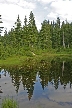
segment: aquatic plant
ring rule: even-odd
[[[4,99],[3,99],[2,103],[1,108],[18,108],[18,105],[16,101],[12,99],[6,98]]]

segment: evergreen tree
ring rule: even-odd
[[[0,26],[0,60],[2,57],[4,49],[2,41],[1,33],[2,33],[4,27]],[[2,19],[0,14],[0,24],[3,23],[1,20]]]
[[[27,21],[27,17],[25,16],[24,20],[23,33],[23,38],[22,39],[24,47],[28,47],[28,28]]]
[[[16,22],[15,23],[17,31],[18,30],[21,28],[21,22],[19,16],[19,14]]]
[[[4,34],[4,36],[7,36],[7,29],[6,27]]]
[[[26,27],[27,25],[27,19],[25,15],[24,24]]]
[[[62,22],[61,31],[61,41],[62,39],[61,44],[63,41],[63,47],[65,48],[69,48],[71,45],[71,41],[72,37],[71,39],[72,35],[70,34],[72,34],[71,30],[72,31],[71,23],[70,25],[66,19],[66,24],[64,21]]]
[[[4,27],[1,27],[0,25],[0,36],[2,32]],[[0,14],[0,20],[2,19]],[[0,24],[4,22],[0,21],[0,23]]]
[[[1,35],[3,28],[2,26],[1,28],[1,23],[2,23],[4,22],[0,21],[0,50],[1,49],[0,53],[1,57],[0,58],[4,58],[10,56],[8,55],[17,54],[25,54],[23,53],[27,50],[28,52],[28,50],[33,51],[36,49],[34,48],[45,49],[50,49],[52,48],[59,49],[63,47],[64,48],[72,48],[72,21],[70,24],[66,19],[66,23],[64,20],[60,26],[60,19],[58,16],[56,22],[54,22],[54,20],[50,22],[49,20],[44,20],[41,27],[41,30],[38,32],[35,22],[35,18],[33,13],[31,10],[29,17],[29,22],[27,21],[27,17],[25,16],[24,20],[24,24],[22,28],[21,25],[21,21],[19,17],[19,14],[15,23],[15,27],[11,28],[11,29],[7,34],[7,30],[5,30],[4,36],[1,36]],[[1,20],[1,14],[0,16],[0,20]]]
[[[53,48],[60,48],[60,40],[61,42],[60,38],[61,40],[60,35],[60,20],[58,16],[56,23],[54,25],[54,21],[53,24],[53,29],[52,40],[52,44]]]
[[[70,43],[70,39],[69,41],[70,37],[70,25],[66,19],[65,30],[65,43],[66,47],[68,47],[69,49]]]
[[[38,31],[36,26],[33,12],[31,10],[29,17],[28,30],[28,41],[29,47],[33,47],[36,46],[37,42]]]
[[[69,40],[70,44],[70,48],[72,48],[72,21],[70,24],[69,30],[70,34],[69,32],[70,35]]]
[[[39,36],[39,42],[42,49],[52,48],[51,33],[50,30],[50,26],[47,20],[44,20],[42,24],[42,25]]]
[[[21,26],[21,21],[19,17],[19,14],[17,20],[15,23],[16,27],[15,26],[15,31],[16,43],[19,51],[21,40],[21,34],[22,36],[21,29],[22,29]]]
[[[53,33],[54,29],[54,20],[52,23],[52,20],[50,26],[51,38],[52,44],[52,48],[54,48],[54,37]]]
[[[65,22],[63,20],[61,28],[61,44],[63,47],[64,49],[65,47]]]

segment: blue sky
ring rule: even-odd
[[[61,21],[65,20],[67,19],[70,23],[72,20],[72,0],[0,0],[0,13],[2,16],[2,17],[3,24],[0,24],[8,29],[6,30],[10,30],[11,27],[13,27],[19,13],[20,17],[22,23],[23,25],[24,16],[26,15],[28,19],[30,12],[31,11],[33,11],[35,17],[36,23],[38,30],[41,28],[41,24],[44,19],[48,19],[47,20],[49,19],[51,22],[51,20],[55,20],[56,22],[56,18],[59,17],[60,17]]]

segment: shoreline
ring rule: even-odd
[[[14,55],[5,59],[6,60],[0,60],[0,67],[4,65],[7,66],[11,66],[18,65],[27,64],[25,63],[29,61],[27,60],[31,60],[29,62],[35,61],[36,62],[41,60],[42,59],[48,59],[46,58],[52,59],[56,57],[65,58],[70,58],[72,55],[72,54],[54,54],[56,53],[52,54],[48,53],[44,53],[41,55],[33,55],[32,57],[26,56],[19,56],[21,55],[18,56]]]

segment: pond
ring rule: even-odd
[[[64,59],[56,58],[50,61],[46,60],[41,60],[39,63],[35,64],[27,64],[25,67],[24,65],[20,66],[5,67],[1,67],[0,72],[0,105],[2,101],[3,98],[8,97],[12,98],[16,100],[19,106],[19,108],[72,108],[72,60],[70,59]]]

